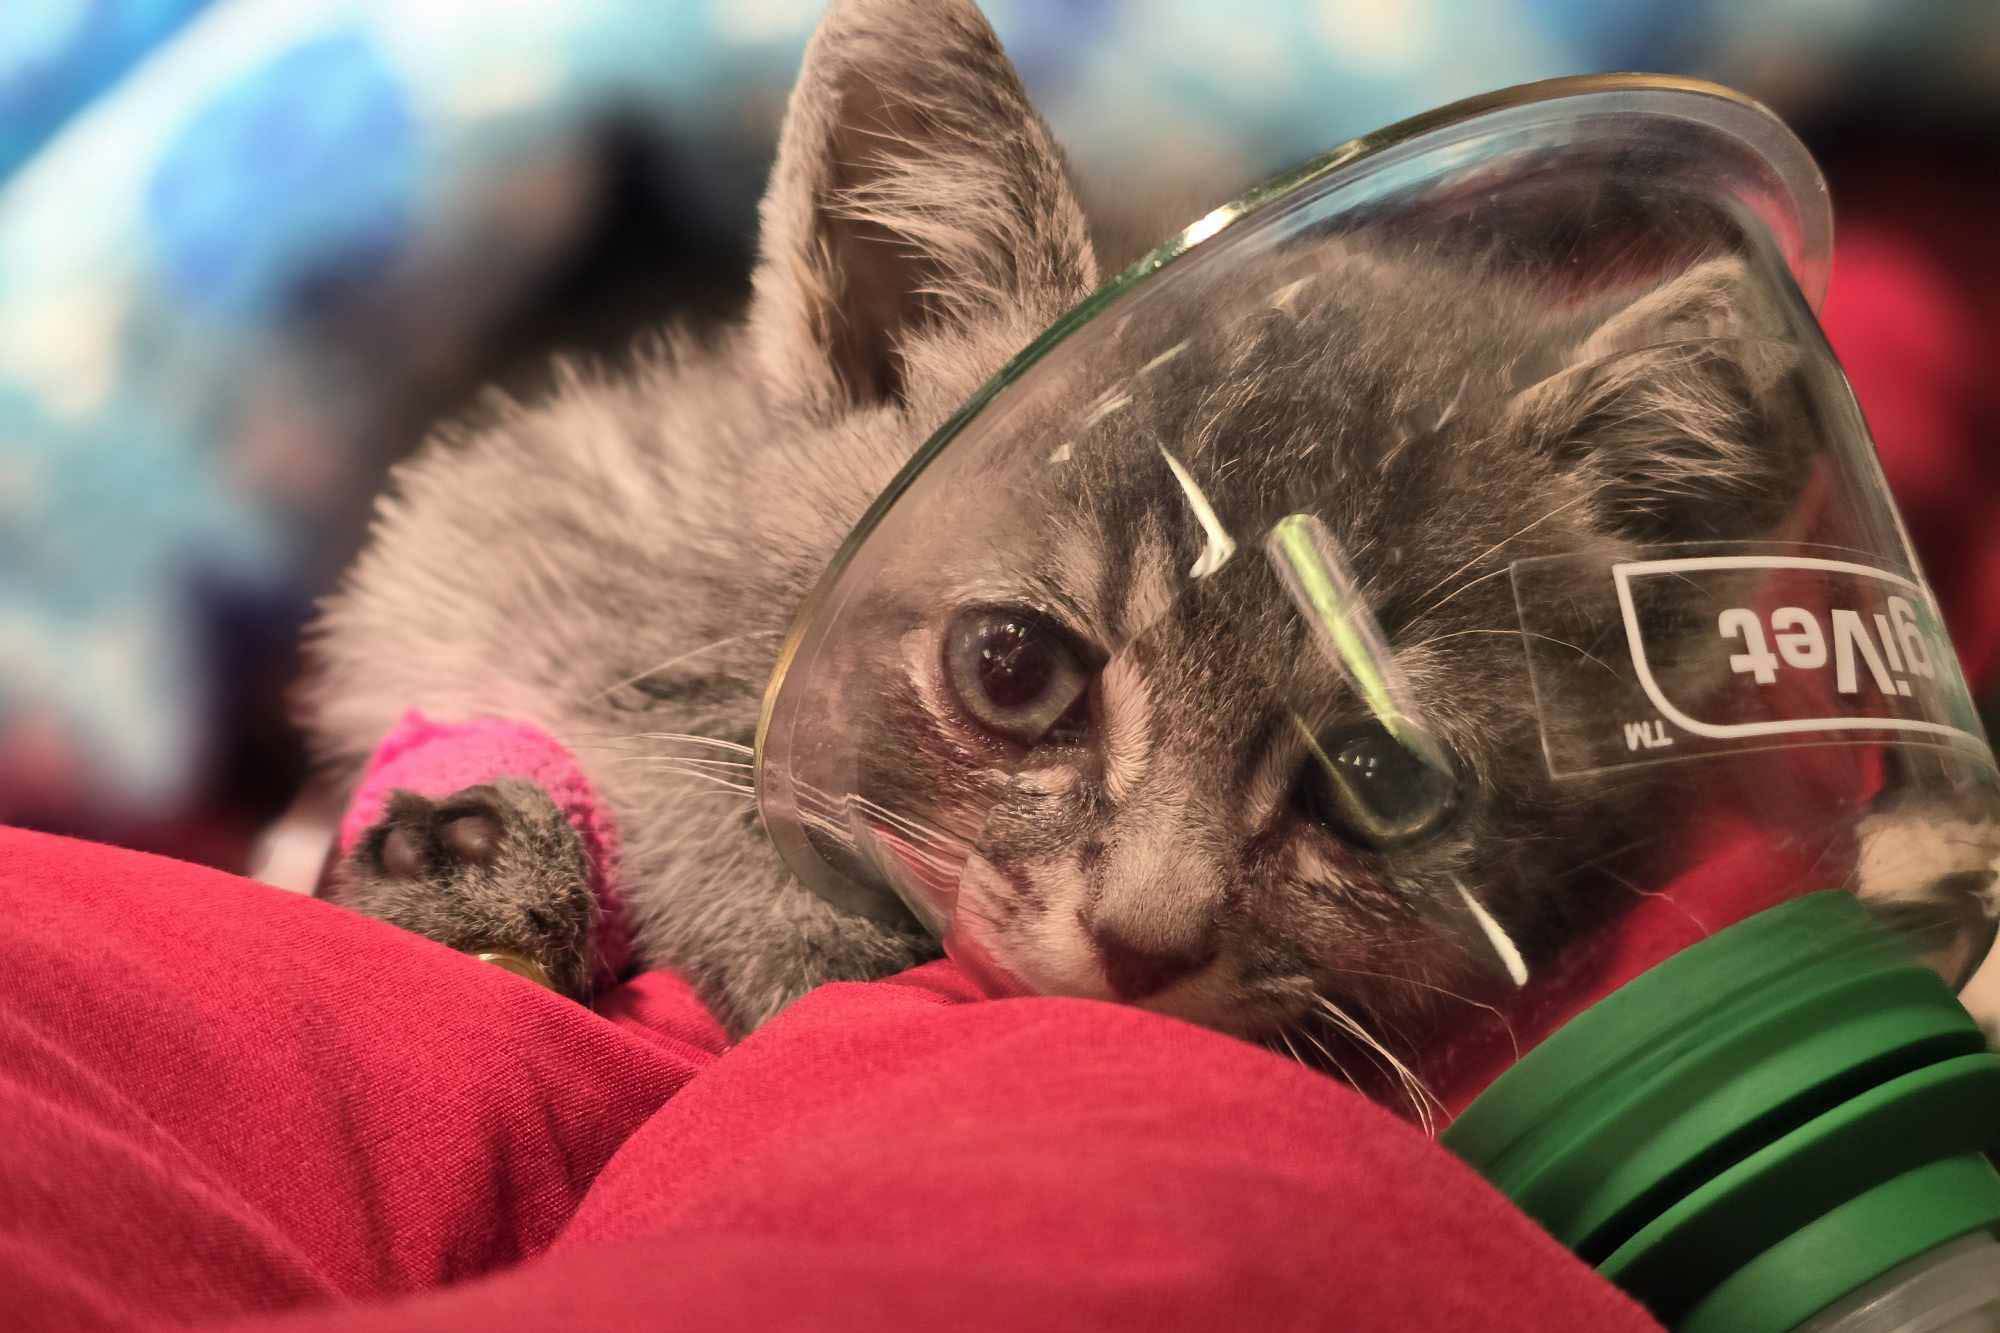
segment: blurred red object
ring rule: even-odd
[[[1254,1045],[1135,1009],[1054,997],[983,1003],[948,963],[886,982],[826,985],[733,1049],[686,984],[661,971],[636,977],[594,1014],[493,968],[376,921],[181,863],[32,834],[0,834],[0,1122],[11,1130],[0,1164],[0,1284],[12,1329],[204,1325],[256,1330],[752,1328],[840,1332],[884,1328],[1307,1329],[1658,1330],[1658,1325],[1449,1154],[1353,1091]]]
[[[1915,178],[1892,172],[1834,189],[1842,210],[1831,286],[1822,321],[1869,420],[1884,468],[1945,613],[1970,682],[1982,696],[2000,687],[2000,457],[1990,443],[2000,425],[2000,376],[1995,354],[2000,338],[2000,192],[1988,187],[1969,193],[1950,177],[1925,172]]]

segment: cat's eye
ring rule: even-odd
[[[1005,740],[1023,745],[1080,739],[1087,728],[1087,697],[1091,671],[1075,638],[1041,614],[1027,609],[1002,607],[961,610],[946,631],[943,658],[944,675],[959,707],[981,728]]]
[[[1314,738],[1300,783],[1300,797],[1311,816],[1342,840],[1380,851],[1409,844],[1440,830],[1457,808],[1457,779],[1438,755],[1425,755],[1394,737],[1379,723],[1371,721],[1326,729]]]

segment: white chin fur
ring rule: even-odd
[[[1120,1002],[1106,980],[1093,947],[1076,918],[1076,903],[1065,900],[1058,887],[1046,889],[1051,905],[1047,911],[1019,915],[1005,928],[993,924],[997,919],[987,905],[1013,888],[982,858],[975,855],[966,862],[953,929],[1035,993]],[[1246,1008],[1232,990],[1225,961],[1220,960],[1138,1003],[1138,1007],[1245,1037],[1254,1037],[1281,1021],[1260,1007]]]
[[[954,930],[967,934],[993,959],[1038,993],[1114,999],[1097,961],[1095,951],[1076,920],[1076,903],[1068,901],[1060,886],[1047,887],[1049,906],[1045,911],[1018,914],[1004,927],[989,905],[1013,893],[1013,886],[980,856],[969,857],[960,884]]]

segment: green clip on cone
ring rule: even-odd
[[[2000,1177],[1984,1152],[2000,1135],[2000,1061],[1945,984],[1850,896],[1821,892],[1752,917],[1671,959],[1581,1014],[1494,1083],[1444,1135],[1444,1141],[1570,1247],[1681,1333],[1782,1333],[1892,1270],[1953,1240],[2000,1226]]]

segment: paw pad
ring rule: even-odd
[[[488,866],[493,863],[505,834],[501,816],[475,792],[462,793],[442,804],[400,792],[390,805],[388,826],[375,856],[383,874],[404,879],[420,878],[434,867]]]

